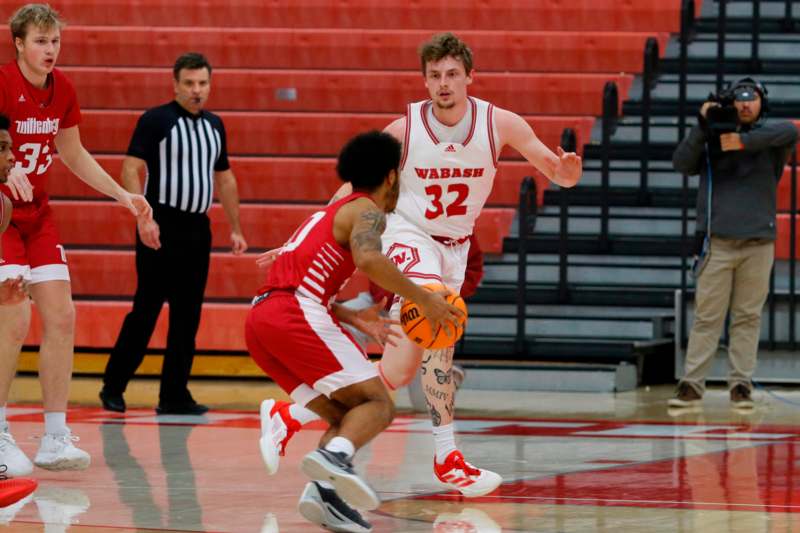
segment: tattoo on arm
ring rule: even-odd
[[[386,218],[384,213],[376,209],[368,209],[361,213],[353,229],[350,240],[351,244],[351,251],[356,252],[381,251],[381,236],[386,226]]]

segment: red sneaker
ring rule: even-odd
[[[288,409],[291,404],[288,402],[269,399],[263,401],[260,406],[261,436],[259,443],[261,453],[269,475],[275,474],[279,466],[280,456],[284,456],[286,445],[296,432],[300,430],[302,424],[290,417]]]
[[[0,480],[0,507],[6,507],[12,505],[35,491],[38,486],[38,481],[28,478],[14,478],[10,479]]]
[[[502,481],[501,476],[494,472],[477,468],[465,461],[462,453],[456,450],[450,453],[443,464],[438,464],[434,458],[434,472],[439,481],[448,487],[456,490],[468,497],[482,496],[490,493],[496,489]]]

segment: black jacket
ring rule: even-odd
[[[776,197],[777,183],[782,175],[784,166],[798,137],[798,131],[792,122],[781,120],[767,123],[763,120],[750,127],[743,127],[740,132],[744,150],[723,152],[711,159],[712,175],[712,202],[711,235],[734,239],[775,239]],[[697,203],[697,231],[705,231],[708,182],[708,169],[706,154],[706,132],[697,124],[690,131],[687,137],[680,142],[673,155],[673,166],[679,172],[690,175],[700,175]]]

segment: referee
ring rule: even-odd
[[[126,316],[106,368],[100,397],[106,410],[122,412],[126,409],[123,395],[128,383],[140,365],[164,302],[169,302],[169,326],[160,384],[159,402],[156,412],[160,414],[202,414],[209,408],[195,401],[187,387],[195,350],[195,338],[199,324],[210,259],[211,241],[210,225],[207,213],[212,204],[214,184],[231,227],[232,252],[242,254],[248,248],[239,224],[239,201],[236,181],[228,163],[225,128],[220,117],[202,109],[210,93],[211,66],[202,54],[186,53],[176,60],[173,71],[175,100],[147,111],[139,119],[122,166],[122,183],[129,192],[141,193],[140,174],[145,170],[145,196],[153,207],[153,220],[140,217],[137,221],[136,264],[138,283],[131,312]]]

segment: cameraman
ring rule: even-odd
[[[761,312],[767,295],[774,253],[777,183],[798,136],[796,127],[789,121],[774,121],[766,125],[767,89],[751,77],[736,82],[726,93],[704,103],[699,112],[698,123],[680,143],[673,154],[673,167],[681,173],[700,176],[697,201],[697,229],[700,243],[706,236],[708,194],[711,189],[710,246],[700,259],[705,261],[696,279],[695,316],[687,347],[684,378],[679,382],[676,395],[668,401],[669,407],[688,407],[700,404],[704,391],[706,376],[716,354],[726,315],[730,307],[729,344],[730,371],[728,381],[732,406],[744,409],[753,407],[751,377],[755,369],[760,331]],[[720,124],[726,115],[733,115],[729,127]]]

